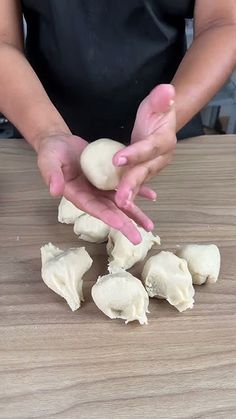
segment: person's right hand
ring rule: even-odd
[[[64,196],[77,207],[95,217],[100,219],[110,226],[122,232],[132,243],[137,244],[141,242],[141,236],[131,219],[148,231],[153,230],[153,224],[146,214],[144,214],[140,208],[134,204],[127,211],[119,209],[115,202],[115,192],[111,191],[101,191],[91,185],[82,173],[80,165],[80,157],[82,152],[88,143],[78,136],[62,134],[52,135],[41,140],[38,150],[38,166],[52,196]],[[139,195],[153,200],[153,191],[144,185],[139,191]]]

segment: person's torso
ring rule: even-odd
[[[177,1],[167,0],[129,0],[120,2],[113,0],[23,0],[22,5],[28,28],[26,44],[26,53],[28,58],[45,87],[50,97],[74,132],[88,139],[93,139],[101,136],[126,137],[130,132],[138,105],[156,84],[170,82],[185,52],[185,18],[193,16],[194,1],[188,0]]]

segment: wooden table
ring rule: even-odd
[[[57,201],[51,198],[41,180],[36,167],[34,154],[24,142],[9,140],[0,142],[0,219],[1,223],[0,312],[0,418],[63,418],[67,419],[174,418],[220,418],[229,419],[236,418],[236,234],[236,136],[211,136],[184,141],[178,144],[175,160],[153,183],[160,197],[156,203],[143,202],[143,206],[157,223],[156,228],[162,239],[162,249],[176,250],[176,245],[184,243],[214,243],[219,246],[222,256],[222,267],[219,281],[214,285],[196,287],[196,302],[193,309],[180,314],[165,301],[152,300],[150,306],[149,325],[141,327],[136,322],[126,325],[121,321],[111,321],[98,311],[90,296],[90,289],[98,274],[105,272],[106,263],[105,246],[88,244],[87,249],[94,259],[94,264],[85,281],[85,303],[79,311],[72,313],[64,301],[45,286],[40,275],[40,246],[50,241],[63,248],[80,245],[72,231],[72,227],[57,224]],[[141,269],[138,265],[133,271],[137,276]]]

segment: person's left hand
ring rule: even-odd
[[[141,103],[137,112],[136,119],[131,137],[131,144],[117,153],[113,158],[113,162],[115,166],[127,166],[128,169],[123,176],[117,189],[115,199],[117,205],[121,208],[129,209],[132,208],[134,199],[142,185],[166,166],[171,160],[176,143],[176,119],[174,103],[175,93],[174,86],[164,84],[156,87],[151,92]],[[152,198],[155,199],[155,193]]]

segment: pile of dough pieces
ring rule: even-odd
[[[124,236],[119,232],[109,227],[101,221],[81,211],[63,197],[58,208],[58,222],[74,225],[74,231],[78,238],[89,242],[100,243],[107,241],[108,265],[109,273],[103,276],[99,276],[91,291],[92,297],[98,308],[111,319],[119,318],[124,319],[126,323],[137,319],[140,324],[147,324],[147,317],[149,301],[149,297],[165,299],[180,312],[193,307],[195,291],[193,285],[200,285],[206,283],[213,283],[217,281],[220,268],[220,255],[218,247],[213,244],[207,245],[193,244],[179,247],[175,254],[168,251],[161,251],[147,259],[141,274],[142,281],[126,271],[145,258],[149,250],[156,244],[160,244],[160,238],[138,226],[143,241],[138,245],[134,245]],[[63,251],[49,243],[41,248],[42,270],[42,277],[46,285],[66,300],[72,311],[79,309],[83,300],[83,277],[92,265],[92,260],[84,246]]]
[[[160,245],[160,238],[137,226],[143,240],[139,245],[134,245],[118,231],[114,230],[98,219],[80,210],[63,197],[58,207],[58,219],[59,223],[73,224],[74,232],[80,240],[96,243],[107,242],[106,248],[108,255],[108,275],[99,276],[91,291],[92,297],[98,308],[111,319],[120,318],[127,323],[134,320],[138,320],[140,324],[147,324],[149,297],[164,298],[180,312],[193,307],[195,290],[193,284],[213,283],[217,281],[220,269],[220,251],[214,244],[208,245],[187,245],[177,249],[176,254],[166,251],[162,251],[149,258],[144,265],[141,275],[142,281],[126,271],[138,262],[143,261],[152,247],[156,244]],[[66,300],[72,311],[79,309],[83,300],[83,277],[92,265],[92,260],[84,247],[74,248],[64,251],[56,247],[51,242],[41,248],[42,272],[42,278],[46,285]],[[86,147],[81,156],[81,167],[86,177],[93,185],[102,190],[112,190],[116,189],[125,169],[113,166],[112,160],[115,153],[121,150],[124,146],[118,142],[108,139],[99,139]]]

